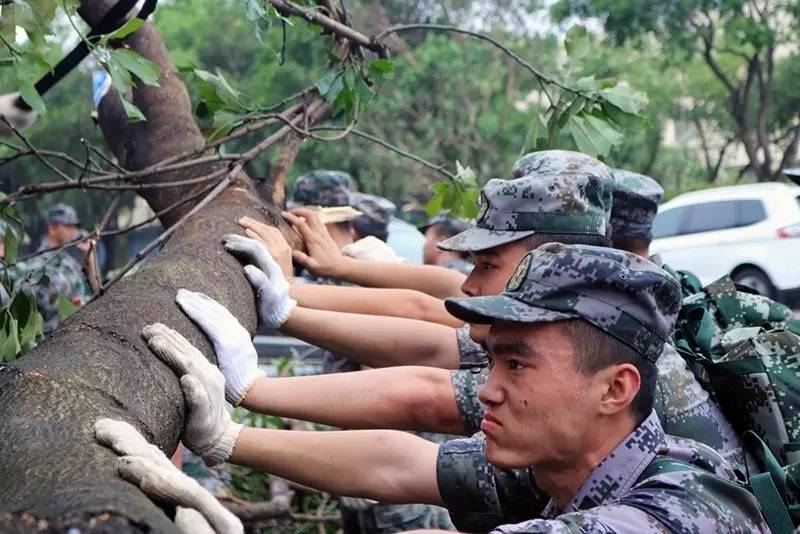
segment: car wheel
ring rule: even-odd
[[[769,298],[774,299],[776,294],[775,288],[766,274],[758,268],[751,268],[747,267],[735,272],[732,275],[732,279],[737,283],[748,287]]]

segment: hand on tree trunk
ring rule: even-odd
[[[297,304],[289,295],[290,286],[281,269],[261,242],[230,233],[224,237],[224,245],[227,250],[247,263],[244,269],[245,275],[256,293],[258,304],[258,314],[260,322],[269,328],[280,328],[288,319]]]
[[[154,445],[149,443],[134,427],[126,422],[104,418],[97,421],[94,426],[95,437],[101,444],[114,450],[120,457],[117,461],[118,470],[121,476],[138,487],[152,499],[174,506],[180,507],[176,514],[176,525],[186,534],[201,532],[215,532],[219,534],[238,534],[244,532],[241,522],[198,483],[175,467],[166,455]]]
[[[142,333],[152,351],[178,375],[185,399],[187,415],[185,428],[182,441],[190,450],[201,457],[207,465],[211,466],[224,462],[230,457],[242,426],[232,421],[224,406],[225,381],[222,373],[179,333],[160,323],[146,326]]]
[[[225,397],[234,406],[239,406],[257,380],[265,376],[264,372],[257,368],[257,353],[249,333],[225,307],[204,294],[180,289],[176,299],[182,310],[190,317],[211,341],[215,350],[219,367],[225,379]]]

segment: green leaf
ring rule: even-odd
[[[13,263],[16,261],[18,248],[18,240],[12,231],[6,231],[4,238],[4,261],[9,263]]]
[[[18,335],[18,327],[16,319],[12,315],[7,307],[0,312],[0,361],[13,361],[21,351]]]
[[[35,111],[40,114],[44,113],[46,109],[44,101],[35,88],[33,82],[29,81],[25,81],[20,84],[19,88],[20,94],[27,104]]]
[[[564,131],[570,134],[575,142],[579,151],[584,153],[590,156],[595,157],[601,154],[606,154],[610,148],[610,144],[604,141],[600,135],[593,136],[589,131],[583,118],[579,116],[571,116]]]
[[[434,195],[426,205],[426,213],[429,217],[433,217],[442,211],[445,195],[446,190],[441,192]]]
[[[127,117],[131,122],[139,122],[146,121],[146,118],[139,108],[132,103],[128,101],[120,95],[120,100],[122,104]]]
[[[67,318],[77,311],[77,307],[70,301],[62,295],[59,295],[57,299],[56,306],[58,315],[61,320],[63,320]]]
[[[395,66],[393,61],[386,59],[378,59],[371,62],[368,68],[370,78],[376,83],[380,84],[388,77],[386,76],[393,72]]]
[[[612,147],[618,145],[624,141],[624,135],[615,129],[605,120],[593,115],[584,115],[588,128],[592,129],[605,139]]]
[[[156,64],[132,50],[126,49],[115,49],[110,52],[110,56],[113,61],[117,62],[120,66],[134,75],[144,84],[150,86],[158,86],[158,80],[160,73],[160,69]]]
[[[603,89],[599,91],[600,96],[606,101],[627,113],[636,114],[647,105],[648,101],[647,96],[643,93],[627,86],[617,85],[607,89]]]
[[[569,29],[566,35],[564,44],[567,54],[573,59],[580,59],[587,55],[591,46],[589,35],[586,28],[582,25],[575,25]]]
[[[316,82],[315,86],[320,95],[324,97],[330,90],[331,86],[333,82],[337,77],[341,75],[341,70],[332,69],[327,72],[321,79]]]
[[[110,40],[113,39],[122,39],[134,33],[143,25],[145,21],[137,17],[135,17],[128,21],[121,27],[106,37]]]
[[[42,332],[43,322],[41,314],[37,311],[35,298],[27,292],[23,291],[18,291],[14,296],[12,301],[9,306],[10,313],[17,320],[18,326],[18,339],[20,344],[23,349],[29,348],[35,341]]]

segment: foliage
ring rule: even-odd
[[[800,26],[800,4],[795,0],[758,1],[730,0],[661,0],[649,2],[644,10],[641,3],[631,0],[558,0],[550,10],[557,21],[574,17],[599,17],[610,38],[619,44],[628,43],[636,45],[657,43],[657,48],[667,63],[681,71],[686,64],[696,71],[683,78],[688,81],[686,97],[693,100],[691,115],[701,137],[705,128],[710,128],[739,142],[747,154],[749,168],[760,181],[778,180],[782,168],[797,156],[797,143],[800,138],[800,116],[797,98],[798,30]],[[696,65],[702,65],[705,72],[699,72]]]

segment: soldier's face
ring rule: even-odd
[[[517,241],[489,249],[485,251],[477,252],[471,254],[474,265],[473,269],[462,285],[461,289],[467,296],[483,296],[500,294],[504,289],[508,280],[521,260],[529,250],[521,243]]]
[[[436,245],[442,238],[436,225],[432,225],[425,230],[425,241],[423,245],[423,263],[427,265],[437,265],[437,260],[441,253],[441,251]]]
[[[503,291],[508,280],[521,260],[529,250],[519,242],[513,242],[480,252],[472,253],[474,267],[470,274],[462,285],[461,289],[467,296],[482,296],[499,294]],[[486,344],[489,329],[487,325],[476,325],[470,327],[470,336],[473,341],[482,345]]]
[[[491,372],[478,397],[488,406],[481,427],[486,437],[486,455],[491,463],[502,468],[520,468],[532,465],[558,466],[560,462],[568,463],[580,455],[581,447],[592,440],[587,439],[588,433],[592,431],[597,414],[596,406],[605,386],[597,376],[587,376],[576,369],[574,362],[574,346],[565,329],[558,322],[529,325],[498,320],[490,329],[488,344],[492,360]]]

